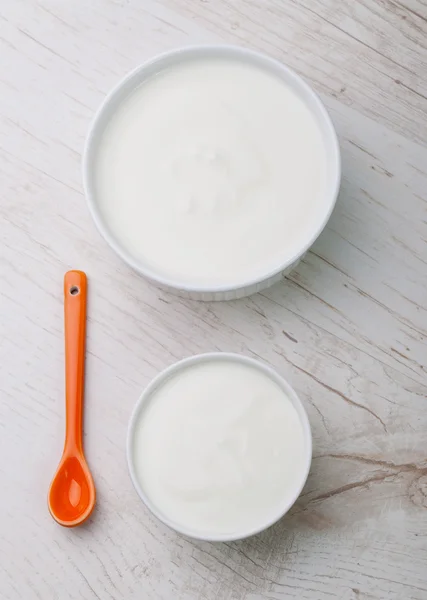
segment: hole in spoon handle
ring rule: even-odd
[[[87,289],[87,278],[84,272],[78,271],[70,271],[65,274],[64,281],[64,322],[65,344],[65,373],[66,395],[66,433],[65,446],[69,451],[82,450],[82,428],[84,381],[85,342]]]

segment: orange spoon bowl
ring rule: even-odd
[[[64,283],[65,350],[66,380],[66,431],[63,455],[51,484],[48,496],[48,507],[53,518],[62,526],[71,527],[77,526],[87,520],[91,514],[95,505],[96,495],[94,483],[83,452],[82,435],[83,402],[84,388],[84,364],[87,290],[87,279],[85,273],[78,271],[70,271],[65,274]]]
[[[95,489],[91,474],[85,460],[81,462],[78,456],[69,456],[62,459],[52,482],[49,494],[49,510],[54,519],[61,525],[68,527],[73,527],[79,525],[89,518],[95,505]]]

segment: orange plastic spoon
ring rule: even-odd
[[[66,382],[66,433],[63,454],[49,491],[48,504],[51,515],[61,525],[68,527],[76,526],[84,522],[90,516],[95,504],[95,486],[83,453],[82,434],[83,401],[84,385],[84,364],[85,342],[87,286],[87,279],[85,273],[78,271],[70,271],[65,274],[64,283],[65,350]]]

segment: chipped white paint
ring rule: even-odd
[[[0,405],[1,496],[0,501],[0,597],[9,600],[56,599],[239,600],[424,600],[427,596],[427,384],[427,147],[427,6],[424,0],[276,0],[227,2],[223,0],[73,0],[2,0],[0,8],[0,225],[1,240]],[[325,232],[286,282],[248,299],[220,304],[201,304],[171,296],[148,285],[115,257],[94,229],[81,193],[80,156],[89,120],[107,90],[125,73],[152,54],[181,44],[219,41],[246,44],[284,60],[314,84],[329,108],[342,142],[344,182],[337,208]],[[214,350],[242,352],[268,361],[289,379],[306,405],[313,427],[315,457],[311,476],[299,502],[282,522],[258,537],[232,544],[207,544],[184,539],[158,523],[139,503],[126,470],[124,443],[128,418],[141,389],[159,369],[189,354]],[[90,523],[75,531],[60,529],[47,514],[46,491],[60,455],[63,419],[62,275],[70,267],[86,269],[90,279],[87,369],[86,452],[98,489],[98,507]]]

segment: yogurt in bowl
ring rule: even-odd
[[[242,48],[224,46],[183,48],[163,55],[141,66],[119,84],[106,100],[97,115],[88,138],[84,158],[84,185],[91,212],[100,231],[118,254],[137,270],[159,284],[200,299],[225,299],[243,296],[263,288],[281,278],[283,272],[293,267],[323,229],[335,203],[340,179],[339,149],[334,129],[323,105],[311,89],[293,72],[273,59]]]
[[[214,353],[192,357],[174,365],[159,375],[145,390],[135,408],[129,425],[127,451],[130,474],[138,494],[155,515],[172,528],[191,537],[213,541],[229,541],[250,536],[270,526],[285,514],[296,500],[307,478],[311,462],[311,431],[305,411],[295,392],[275,371],[260,362],[238,355],[223,353]]]

